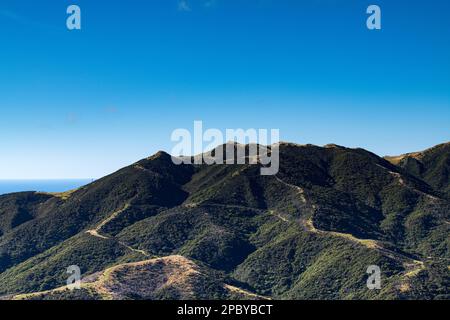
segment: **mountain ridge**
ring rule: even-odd
[[[450,202],[436,184],[432,185],[420,177],[366,150],[332,146],[324,147],[280,143],[280,172],[275,176],[260,176],[259,165],[174,165],[168,153],[159,152],[79,189],[62,195],[23,193],[0,196],[0,295],[11,296],[51,290],[65,284],[65,267],[79,264],[85,277],[124,263],[136,263],[152,257],[181,256],[202,266],[221,280],[198,284],[205,298],[237,298],[223,294],[223,282],[257,296],[279,299],[427,299],[448,297],[449,223]],[[385,273],[385,287],[380,291],[369,291],[365,285],[367,266],[379,263]],[[167,295],[154,295],[151,291],[134,297],[176,298],[177,289],[173,287]],[[102,298],[98,296],[65,294],[63,298]],[[446,158],[449,154],[445,151],[433,156]],[[134,298],[132,293],[121,298]]]

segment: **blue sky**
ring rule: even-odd
[[[170,151],[173,145],[169,135],[177,128],[192,129],[194,120],[202,120],[207,128],[280,128],[281,140],[322,145],[329,143],[365,148],[382,155],[415,151],[450,140],[450,2],[439,0],[418,1],[312,0],[295,1],[281,0],[187,0],[183,5],[177,0],[90,0],[1,0],[0,9],[0,179],[97,178],[162,149]],[[66,27],[66,7],[71,4],[80,5],[82,12],[82,31],[68,31]],[[376,3],[382,8],[382,31],[369,31],[366,27],[366,7]]]

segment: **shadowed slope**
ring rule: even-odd
[[[443,194],[448,198],[450,198],[450,143],[445,143],[426,150],[421,152],[417,152],[394,157],[386,157],[386,159],[401,167],[410,174],[425,181],[437,191],[441,192]]]

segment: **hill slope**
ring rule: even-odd
[[[419,157],[424,169],[417,171],[402,163],[408,156],[396,161],[382,158],[362,149],[350,149],[334,145],[322,147],[281,143],[280,148],[280,172],[275,176],[260,176],[260,165],[174,165],[169,154],[160,152],[82,188],[63,194],[39,194],[32,192],[0,196],[0,295],[22,299],[179,299],[228,299],[251,298],[300,299],[428,299],[449,298],[450,224],[450,202],[448,196],[448,161],[450,153],[446,145],[431,149]],[[69,292],[63,289],[67,277],[66,270],[69,265],[79,265],[85,280],[81,291]],[[368,290],[366,269],[372,264],[382,268],[382,290]],[[180,280],[172,276],[189,274]]]
[[[431,186],[442,193],[450,199],[450,143],[444,143],[421,152],[416,152],[394,157],[385,157],[390,161],[404,169],[410,174],[425,181]]]

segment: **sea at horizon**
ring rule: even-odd
[[[94,179],[63,179],[47,180],[41,179],[43,180],[0,180],[0,195],[12,193],[29,191],[44,192],[63,192],[75,189],[87,184],[91,183]]]

